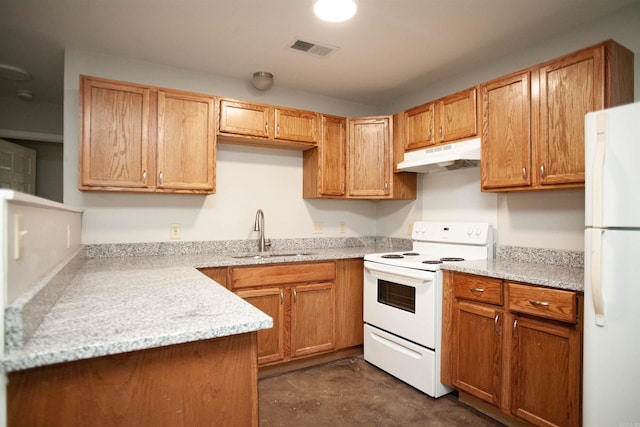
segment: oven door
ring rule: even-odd
[[[439,272],[426,271],[378,263],[369,261],[364,261],[364,322],[418,344],[432,349],[436,348],[437,314],[436,300],[439,294],[438,290]]]

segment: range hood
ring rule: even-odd
[[[466,167],[477,167],[480,163],[480,139],[476,138],[455,143],[449,144],[408,152],[404,156],[404,161],[398,164],[398,169],[403,171],[423,173],[458,169]]]

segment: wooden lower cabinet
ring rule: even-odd
[[[201,268],[201,272],[225,286],[273,318],[274,327],[270,329],[258,331],[258,362],[260,366],[274,365],[318,355],[336,353],[342,350],[356,348],[363,344],[363,317],[362,304],[363,282],[363,259],[346,259],[331,261],[305,262],[213,268]]]
[[[256,359],[256,332],[237,335],[58,364],[9,373],[7,388],[7,423],[8,427],[29,426],[35,427],[100,426],[170,426],[174,427],[209,426],[258,426],[258,379]]]
[[[510,418],[539,426],[581,426],[582,321],[578,314],[582,312],[583,296],[577,292],[554,289],[449,271],[444,271],[445,281],[443,297],[443,341],[442,381],[475,398],[490,405],[477,407],[481,410],[494,408],[488,415]]]
[[[501,310],[485,305],[466,302],[460,302],[456,304],[454,315],[455,319],[456,331],[454,347],[458,350],[453,352],[455,359],[453,363],[455,380],[453,386],[474,395],[492,404],[499,405],[501,400],[502,374],[502,325],[503,315]]]

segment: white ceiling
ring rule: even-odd
[[[65,47],[147,61],[187,69],[248,80],[255,71],[271,71],[277,85],[371,105],[384,105],[415,89],[446,77],[448,73],[488,61],[545,39],[554,34],[609,13],[636,0],[360,0],[358,14],[349,22],[332,24],[319,21],[312,13],[313,0],[0,0],[0,62],[23,67],[33,74],[32,82],[19,83],[0,80],[0,96],[14,96],[17,88],[33,89],[37,101],[61,104],[63,92],[63,52]],[[338,47],[337,51],[324,58],[293,51],[287,47],[296,38]]]

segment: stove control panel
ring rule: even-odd
[[[480,245],[487,245],[491,243],[493,230],[489,223],[467,222],[441,222],[419,221],[413,224],[412,235],[412,239],[418,241],[423,241]]]

